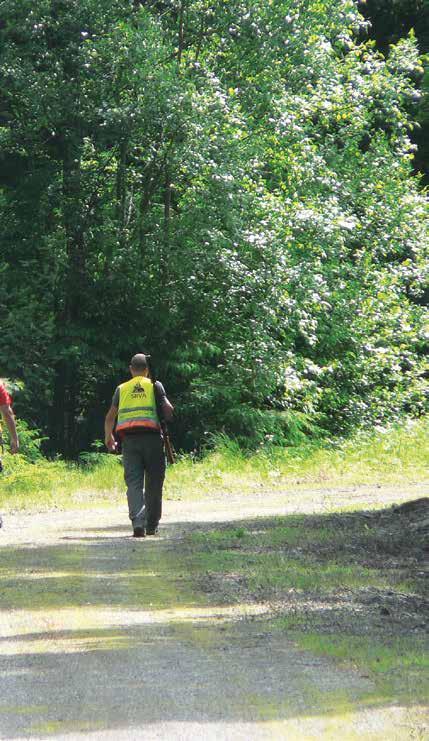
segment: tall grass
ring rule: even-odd
[[[18,509],[44,509],[52,507],[66,508],[96,501],[100,504],[117,500],[123,489],[123,473],[117,457],[101,454],[94,465],[70,463],[60,460],[49,461],[43,458],[32,464],[19,456],[5,455],[5,471],[0,482],[0,506],[3,511]]]
[[[193,492],[197,494],[215,490],[222,491],[250,491],[265,487],[281,490],[299,486],[306,487],[328,487],[341,485],[415,483],[428,480],[429,448],[429,418],[417,421],[409,421],[403,425],[385,429],[379,428],[370,433],[360,433],[351,438],[343,440],[331,440],[288,448],[271,447],[252,454],[246,454],[235,441],[220,435],[214,450],[210,452],[201,460],[194,460],[188,456],[181,459],[168,476],[168,489],[173,496]]]
[[[165,492],[168,498],[197,497],[210,493],[251,492],[263,487],[273,490],[282,490],[299,487],[327,487],[361,484],[392,484],[421,482],[428,479],[429,445],[429,418],[388,429],[377,429],[370,433],[360,433],[349,439],[328,441],[287,448],[269,447],[252,454],[245,453],[235,441],[223,436],[218,436],[214,449],[199,459],[189,455],[180,456],[176,465],[168,469]],[[28,508],[65,507],[115,501],[124,494],[123,473],[119,458],[102,453],[85,455],[79,465],[58,460],[48,461],[43,458],[30,462],[22,456],[5,456],[5,471],[0,481],[0,507],[4,510]]]

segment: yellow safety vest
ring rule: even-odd
[[[135,376],[131,380],[124,383],[119,386],[119,399],[118,416],[116,429],[119,433],[138,428],[156,430],[160,430],[159,418],[157,414],[154,389],[153,385],[150,379],[143,376]]]

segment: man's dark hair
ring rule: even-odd
[[[134,371],[141,371],[146,370],[148,366],[147,362],[146,357],[143,353],[138,353],[132,357],[130,364]]]

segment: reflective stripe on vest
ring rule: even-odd
[[[124,383],[119,386],[119,400],[118,417],[116,429],[119,432],[137,428],[160,430],[160,426],[156,408],[154,389],[151,380],[143,376],[135,376],[129,381]]]

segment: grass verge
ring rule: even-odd
[[[410,421],[406,424],[388,429],[376,429],[370,433],[361,433],[345,440],[326,441],[297,447],[264,449],[256,453],[247,454],[232,440],[220,437],[218,446],[201,460],[193,460],[189,456],[183,457],[169,474],[167,482],[169,490],[173,496],[185,492],[196,495],[216,490],[226,492],[238,492],[255,491],[262,487],[279,490],[300,487],[328,487],[369,484],[417,483],[427,480],[429,455],[429,418],[417,421]]]
[[[218,447],[199,460],[187,455],[180,456],[176,465],[168,469],[165,490],[166,498],[198,498],[211,493],[250,493],[265,488],[281,491],[293,488],[332,487],[365,484],[401,484],[423,482],[427,476],[427,465],[429,458],[429,418],[401,426],[359,435],[344,441],[334,441],[291,448],[272,448],[249,455],[242,451],[234,441],[220,437]],[[22,456],[5,455],[5,470],[0,481],[0,507],[4,510],[58,507],[63,508],[99,504],[116,501],[123,497],[124,485],[120,458],[103,453],[85,454],[84,462],[79,465],[59,460],[50,461],[40,458],[31,463]]]
[[[429,658],[427,634],[429,607],[424,560],[427,544],[427,526],[429,511],[429,498],[381,510],[269,518],[241,522],[234,527],[217,528],[190,535],[188,539],[195,578],[204,592],[217,602],[264,603],[268,611],[270,630],[281,630],[301,649],[332,658],[372,678],[379,695],[390,701],[424,702],[429,694]]]
[[[52,508],[64,509],[96,504],[111,503],[123,498],[123,471],[118,457],[106,455],[99,455],[99,460],[93,465],[80,465],[59,460],[53,461],[42,459],[30,464],[21,456],[6,455],[5,460],[5,471],[0,482],[0,504],[2,511],[25,510],[40,510]]]

